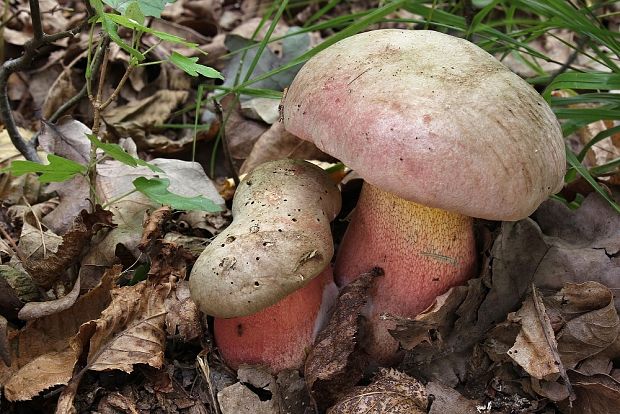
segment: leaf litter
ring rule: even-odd
[[[208,324],[189,297],[185,274],[200,249],[230,222],[230,211],[218,214],[199,212],[169,213],[137,192],[110,206],[113,215],[92,226],[79,219],[92,210],[87,183],[78,175],[71,181],[42,187],[32,174],[16,177],[0,174],[1,226],[11,234],[24,261],[19,261],[9,240],[0,239],[0,358],[0,379],[7,401],[40,401],[60,394],[57,412],[116,411],[312,413],[316,407],[338,414],[371,409],[393,412],[468,413],[478,412],[613,413],[620,404],[620,370],[613,364],[620,356],[618,283],[620,274],[620,220],[597,195],[589,195],[577,211],[553,200],[542,205],[531,219],[502,224],[480,223],[481,235],[489,239],[479,277],[440,296],[432,306],[411,321],[385,314],[399,323],[393,333],[407,354],[399,369],[374,371],[365,361],[363,308],[367,277],[342,293],[329,325],[310,352],[304,373],[286,372],[273,377],[256,367],[244,367],[233,376],[220,362],[211,342]],[[104,114],[103,137],[167,171],[172,188],[188,196],[205,192],[223,207],[224,201],[204,173],[201,154],[217,134],[217,119],[204,108],[200,116],[215,125],[209,132],[197,131],[199,165],[156,157],[177,154],[185,158],[195,136],[190,128],[166,129],[167,122],[193,123],[181,109],[196,102],[196,93],[178,69],[163,65],[158,72],[146,67],[135,70],[115,103]],[[260,18],[265,2],[244,0],[238,8],[217,0],[201,1],[180,0],[168,7],[157,27],[198,43],[208,56],[194,50],[190,55],[228,74],[227,79],[244,76],[252,57],[221,59],[227,52],[259,42],[268,27]],[[322,159],[325,155],[287,135],[275,120],[277,99],[249,98],[240,102],[224,101],[225,107],[234,109],[226,127],[228,150],[243,172],[264,161],[287,157]],[[9,97],[50,114],[83,85],[86,35],[60,41],[37,68],[9,81]],[[47,124],[38,139],[43,150],[84,164],[91,146],[85,136],[92,113],[84,100],[58,122]],[[132,189],[131,182],[138,176],[152,177],[153,172],[143,167],[134,169],[108,159],[98,165],[100,200],[103,204]],[[254,77],[286,63],[315,44],[316,38],[303,34],[269,44],[255,71]],[[52,33],[70,28],[77,19],[51,2],[42,2],[45,32]],[[19,47],[32,36],[28,15],[19,12],[3,31],[6,43]],[[587,166],[596,167],[618,156],[616,135],[601,142],[586,160]],[[109,55],[114,74],[103,85],[108,97],[128,61],[115,45]],[[279,90],[294,76],[295,67],[257,86]],[[158,59],[171,52],[146,33],[144,39]],[[2,163],[17,156],[1,131]],[[587,140],[607,125],[595,125],[578,132],[576,139]],[[567,53],[551,42],[539,46],[559,55]],[[275,34],[282,35],[298,29],[279,23]],[[318,10],[311,4],[297,16],[311,15]],[[36,131],[38,122],[33,118],[23,124]],[[101,372],[119,382],[113,388]],[[27,3],[19,0],[16,7],[27,10]]]

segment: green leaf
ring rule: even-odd
[[[218,71],[214,69],[197,63],[199,57],[187,57],[173,51],[172,55],[170,55],[169,60],[173,64],[195,78],[199,74],[209,78],[214,78],[223,79],[222,75]]]
[[[150,34],[164,41],[171,43],[180,44],[187,47],[196,49],[199,45],[197,43],[189,42],[182,38],[168,33],[152,29],[126,16],[118,15],[119,14],[106,13],[105,18],[117,24],[132,30]]]
[[[3,169],[1,171],[10,173],[16,176],[20,176],[29,173],[36,173],[40,174],[39,181],[43,183],[56,182],[60,182],[68,180],[79,174],[85,174],[87,170],[85,166],[71,160],[52,154],[48,154],[47,159],[49,163],[47,165],[29,161],[18,160],[12,162],[10,166]]]
[[[113,41],[129,54],[135,59],[139,62],[143,61],[145,58],[145,56],[137,50],[129,45],[119,36],[117,26],[113,19],[110,18],[110,16],[114,16],[123,17],[123,16],[108,14],[109,13],[104,13],[98,16],[98,20],[101,24],[103,29]],[[123,18],[129,21],[134,22],[126,18]],[[136,22],[135,25],[139,25]]]
[[[125,16],[141,24],[143,24],[145,20],[145,16],[140,9],[140,8],[137,2],[132,2],[129,6],[124,14],[125,14]]]
[[[163,11],[168,3],[173,3],[175,0],[104,0],[104,2],[122,14],[129,17],[129,10],[137,8],[144,16],[152,16],[158,18],[160,18]]]
[[[217,212],[222,211],[222,208],[210,200],[202,196],[188,197],[183,196],[172,193],[168,190],[170,183],[169,179],[157,178],[149,179],[145,177],[138,177],[133,182],[136,189],[145,195],[151,200],[164,205],[168,205],[177,210],[198,210],[212,212]]]
[[[95,147],[101,149],[107,155],[114,159],[132,167],[137,167],[138,165],[147,167],[154,172],[161,173],[165,172],[158,167],[143,160],[134,157],[127,153],[123,148],[116,144],[102,142],[93,134],[87,134],[88,138]]]

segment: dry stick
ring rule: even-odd
[[[51,124],[57,121],[62,116],[72,107],[78,103],[82,98],[86,97],[88,89],[87,81],[79,92],[64,103],[46,120],[41,121],[46,124]],[[101,64],[101,59],[103,55],[103,51],[107,44],[105,40],[101,42],[94,55],[92,66],[92,72],[95,73],[98,71]],[[42,132],[42,127],[34,136],[31,141],[36,148],[39,138]]]
[[[24,70],[31,64],[33,60],[38,54],[38,50],[41,46],[48,45],[63,38],[74,36],[81,31],[86,21],[77,27],[67,31],[61,32],[51,35],[47,35],[43,33],[41,21],[41,16],[37,0],[29,0],[31,12],[31,17],[34,33],[34,38],[24,44],[24,53],[18,58],[12,59],[5,62],[0,66],[0,121],[4,124],[11,141],[17,150],[27,159],[31,161],[40,162],[36,149],[32,141],[26,141],[22,136],[17,127],[12,111],[7,91],[8,78],[12,73]]]

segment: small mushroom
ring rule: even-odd
[[[560,126],[549,106],[533,88],[489,54],[468,41],[433,31],[376,30],[349,37],[320,52],[303,66],[290,87],[283,102],[283,116],[286,129],[299,137],[313,142],[323,151],[340,159],[366,180],[358,204],[337,255],[335,273],[338,284],[345,284],[376,265],[385,269],[385,276],[377,282],[369,315],[373,327],[370,351],[379,363],[389,364],[396,360],[397,343],[388,333],[393,324],[380,316],[385,313],[407,317],[415,316],[451,287],[463,283],[474,274],[476,254],[471,217],[495,220],[516,220],[529,216],[543,200],[561,188],[565,165],[565,151]]]
[[[242,364],[262,365],[274,374],[286,369],[297,369],[303,364],[309,349],[326,321],[326,317],[339,291],[333,281],[332,269],[329,267],[305,286],[273,305],[252,315],[228,319],[216,318],[214,322],[214,334],[216,343],[224,360],[231,368],[236,369]]]
[[[330,223],[339,211],[341,202],[339,190],[322,169],[308,162],[296,160],[282,160],[262,164],[245,177],[236,190],[232,207],[233,221],[228,228],[217,236],[201,254],[194,265],[189,281],[191,297],[204,313],[220,318],[229,318],[254,314],[278,302],[295,291],[305,286],[329,265],[334,252]]]

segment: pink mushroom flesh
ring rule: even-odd
[[[474,274],[476,261],[475,243],[471,217],[423,206],[397,197],[365,182],[359,201],[337,255],[335,272],[337,283],[343,286],[374,266],[382,267],[386,275],[376,281],[368,316],[372,320],[368,351],[379,364],[389,365],[397,361],[398,342],[387,331],[394,327],[393,323],[379,318],[383,313],[412,318],[431,305],[436,297],[446,292],[449,288],[463,283]]]
[[[285,369],[299,368],[305,360],[308,349],[313,343],[317,333],[326,321],[327,313],[337,295],[337,289],[333,281],[333,273],[330,266],[305,286],[286,297],[277,303],[259,312],[248,316],[226,319],[216,318],[214,325],[215,341],[224,360],[230,367],[236,370],[242,364],[261,365],[267,367],[273,374]]]

